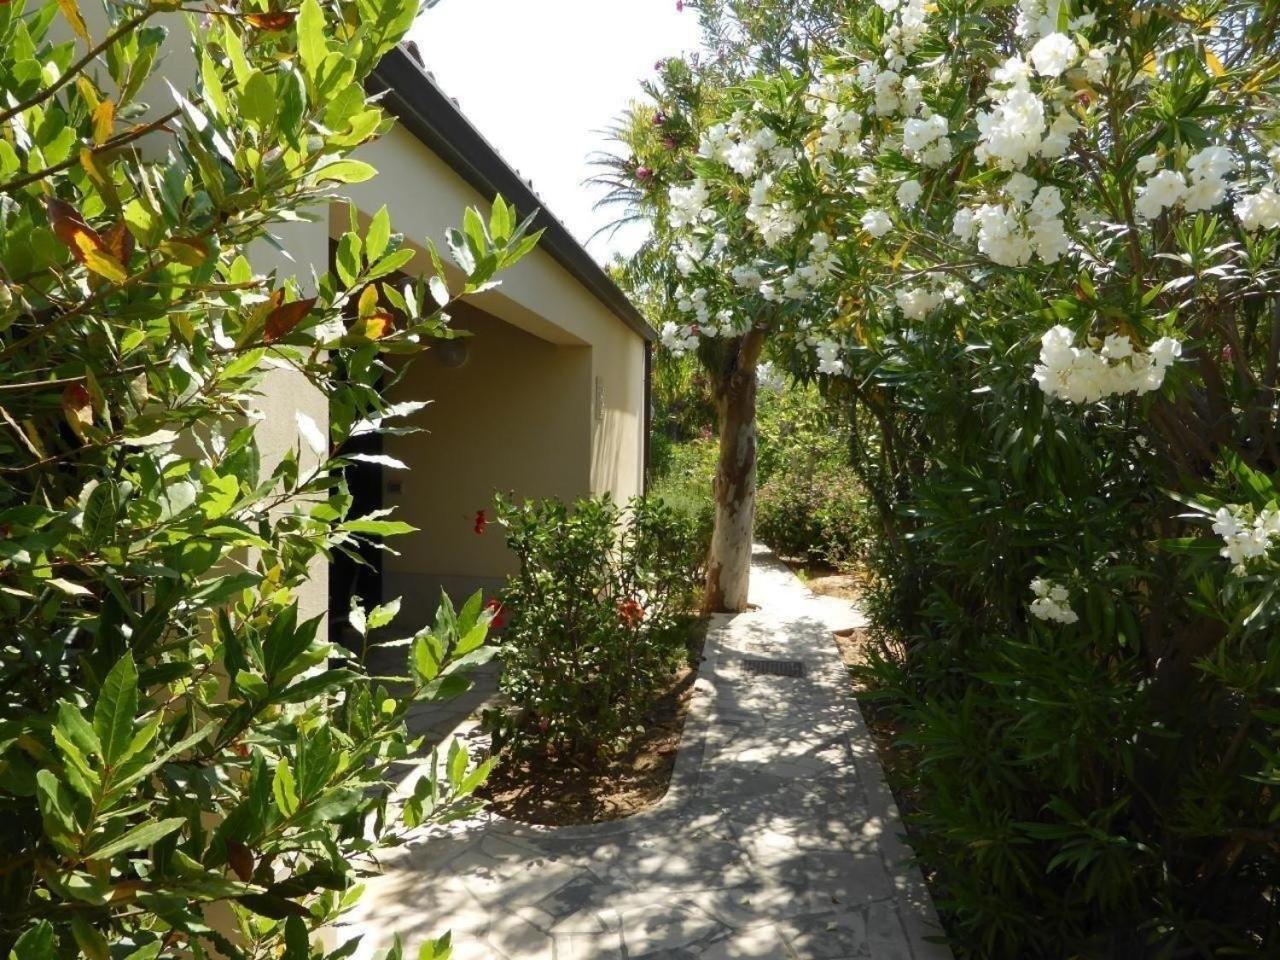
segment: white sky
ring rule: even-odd
[[[547,207],[582,243],[615,215],[591,210],[599,193],[581,182],[592,173],[586,159],[591,153],[611,146],[603,132],[632,99],[640,97],[640,80],[653,77],[655,61],[699,46],[696,14],[676,11],[676,0],[444,0],[421,16],[410,34],[442,89],[457,101],[466,116],[532,186]],[[589,243],[588,250],[602,263],[614,252],[629,253],[641,240],[640,228],[626,228],[611,239],[607,232]]]

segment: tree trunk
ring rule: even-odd
[[[762,331],[754,330],[741,338],[735,351],[731,351],[728,367],[717,379],[716,397],[719,425],[719,456],[713,487],[715,502],[715,523],[707,568],[704,607],[707,612],[740,612],[746,609],[753,538],[754,504],[756,485],[756,422],[757,364],[764,341]]]

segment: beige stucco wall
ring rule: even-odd
[[[406,475],[390,471],[384,479],[384,506],[398,505],[401,517],[423,531],[393,543],[400,556],[384,558],[384,598],[403,597],[405,625],[420,622],[433,610],[442,586],[457,599],[478,588],[494,589],[514,566],[496,527],[480,538],[472,532],[476,509],[491,509],[494,491],[568,499],[607,492],[622,502],[643,490],[644,340],[604,306],[546,252],[537,250],[500,276],[501,285],[467,301],[481,310],[456,309],[453,323],[474,333],[466,367],[446,370],[427,352],[394,394],[396,399],[432,400],[432,405],[415,419],[430,432],[387,441],[386,452],[412,467]],[[413,275],[432,271],[423,244],[428,237],[441,246],[445,229],[459,224],[468,204],[488,215],[488,202],[408,132],[398,128],[358,154],[380,170],[377,179],[347,189],[363,220],[387,203],[394,226],[420,253],[404,272]],[[335,238],[349,223],[345,206],[335,204],[330,219]],[[459,276],[451,274],[451,286],[456,292]]]
[[[553,496],[569,499],[584,494],[590,487],[591,414],[581,399],[589,393],[591,375],[589,347],[550,344],[474,308],[457,310],[454,325],[475,334],[466,340],[467,362],[459,368],[448,368],[430,353],[414,360],[390,395],[395,400],[430,399],[431,405],[411,419],[426,432],[384,439],[384,452],[410,466],[409,472],[384,471],[383,505],[397,508],[397,516],[422,530],[394,541],[398,556],[384,556],[383,598],[403,597],[403,616],[407,625],[427,622],[443,588],[457,599],[479,588],[491,593],[514,567],[500,527],[491,525],[481,536],[474,532],[476,511],[483,510],[492,519],[496,492],[523,498]]]

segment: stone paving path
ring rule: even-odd
[[[379,954],[399,931],[411,958],[422,940],[452,928],[456,960],[613,960],[871,958],[875,960],[945,960],[951,951],[924,939],[939,933],[929,896],[900,839],[901,825],[830,632],[862,624],[861,614],[848,602],[813,595],[763,547],[753,557],[751,599],[760,609],[713,622],[669,794],[656,807],[627,820],[581,827],[550,828],[521,825],[487,815],[428,831],[389,860],[338,938],[364,932],[359,958]],[[804,677],[754,675],[742,668],[744,658],[802,660]]]

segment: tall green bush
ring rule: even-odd
[[[709,358],[739,357],[743,337],[767,337],[770,356],[847,400],[852,462],[877,513],[875,617],[890,642],[876,671],[917,761],[903,767],[916,805],[917,843],[959,948],[971,957],[1274,956],[1280,951],[1277,762],[1280,698],[1278,550],[1280,279],[1280,7],[1272,0],[1149,3],[1088,0],[881,0],[843,4],[690,0],[706,24],[710,55],[665,63],[626,131],[633,201],[656,225],[639,281],[668,297],[667,347]]]
[[[643,716],[671,680],[675,668],[688,658],[703,553],[695,521],[654,498],[632,498],[624,512],[607,497],[582,499],[570,506],[553,499],[500,503],[498,517],[507,530],[507,542],[521,568],[509,581],[501,600],[508,619],[501,649],[503,668],[501,689],[509,705],[491,716],[495,752],[508,751],[525,759],[551,756],[593,763],[627,746],[644,731]]]
[[[106,26],[91,31],[74,2],[0,3],[0,661],[0,953],[23,960],[163,956],[319,956],[310,935],[352,903],[375,850],[403,827],[451,813],[483,775],[456,746],[402,807],[389,803],[394,764],[414,750],[403,721],[412,701],[446,698],[465,688],[488,629],[477,599],[411,636],[398,694],[319,636],[320,618],[301,614],[298,593],[323,557],[413,529],[383,513],[350,517],[343,444],[353,435],[387,429],[418,406],[387,407],[375,386],[391,372],[384,355],[419,352],[432,337],[447,336],[445,277],[393,287],[389,279],[413,257],[383,211],[338,240],[335,273],[322,269],[313,289],[253,268],[254,244],[289,222],[326,217],[335,187],[374,175],[352,152],[388,126],[361,83],[414,19],[415,3],[304,0],[300,5],[217,7],[187,19],[174,3],[105,3]],[[487,224],[472,210],[449,241],[471,293],[531,246],[500,200]],[[260,395],[284,384],[295,398],[313,389],[333,414],[328,433],[302,412],[288,426],[301,439],[269,465],[257,441]],[[142,104],[172,30],[189,31],[197,76],[169,76],[163,105]],[[350,613],[361,634],[388,627],[395,605]]]

